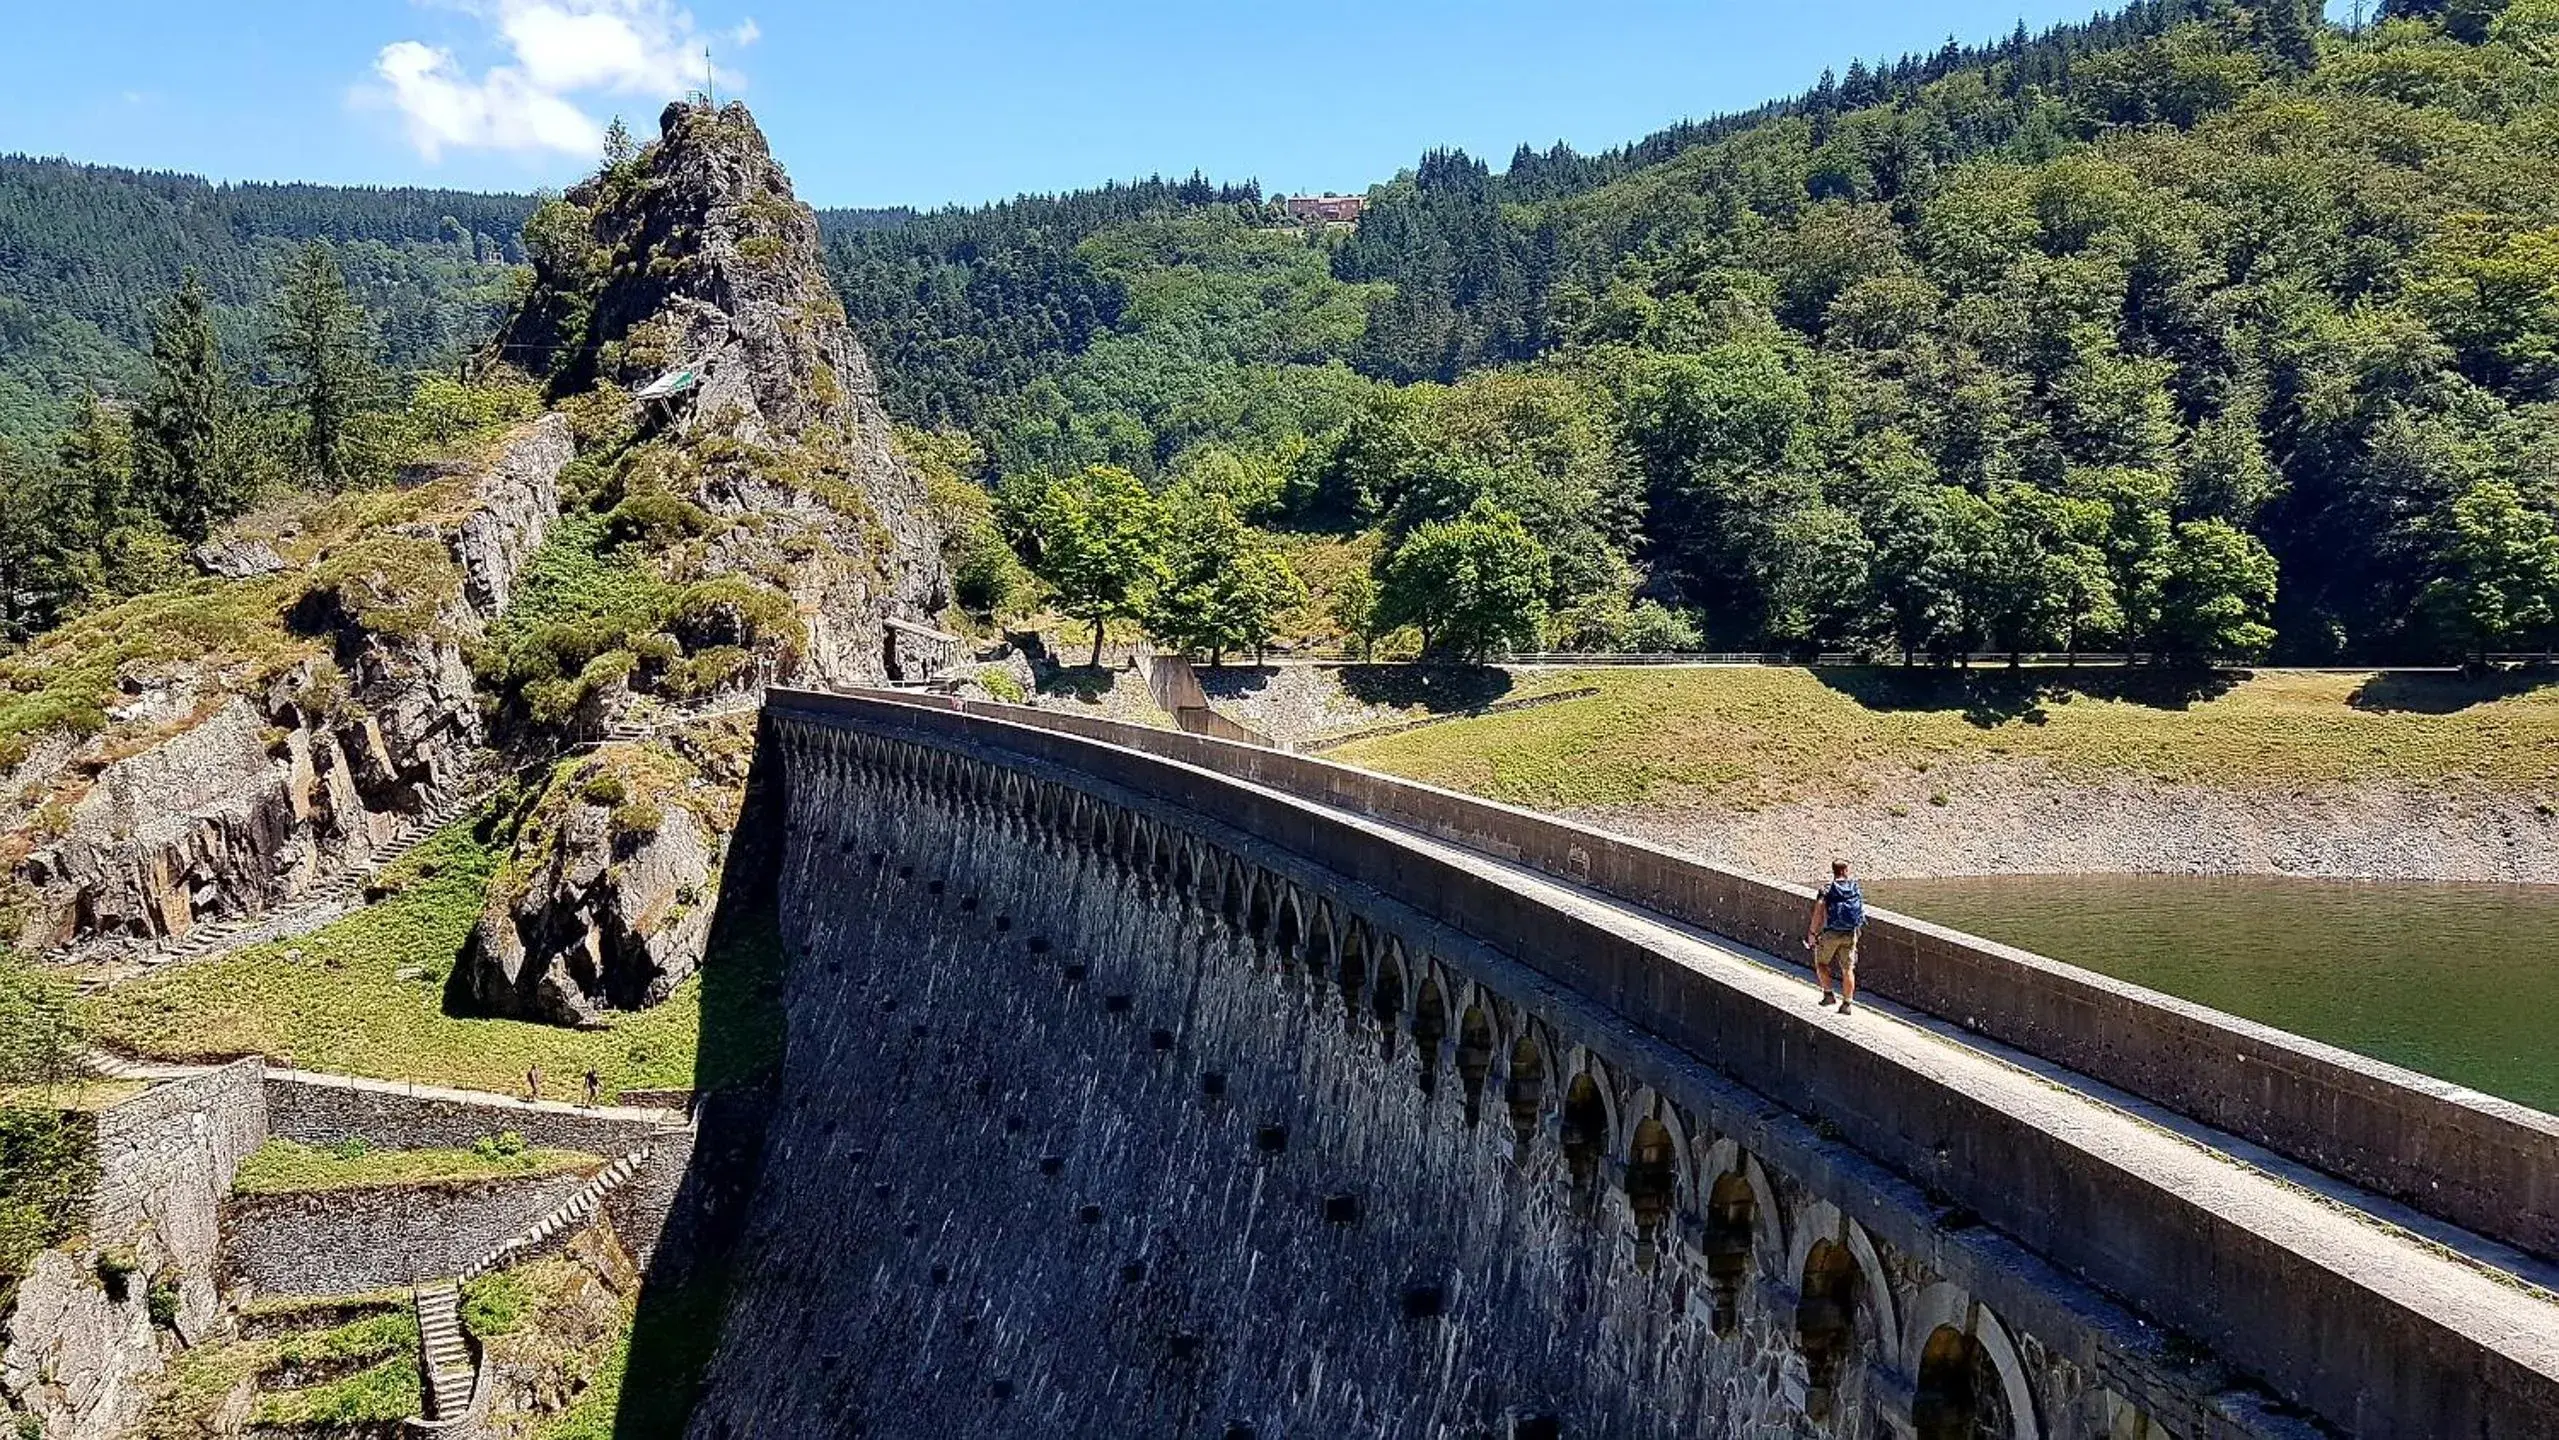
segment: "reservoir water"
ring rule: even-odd
[[[2194,876],[2005,876],[1868,882],[1873,903],[1984,936],[2542,1109],[2559,1113],[2559,887]]]

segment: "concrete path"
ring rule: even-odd
[[[591,1106],[556,1100],[532,1100],[502,1093],[289,1068],[269,1062],[265,1072],[267,1078],[318,1087],[339,1088],[508,1111],[591,1117],[661,1126],[683,1126],[688,1120],[682,1112],[661,1107]],[[90,1068],[102,1078],[153,1081],[182,1079],[208,1073],[219,1066],[170,1064],[130,1059],[94,1049],[89,1056]]]

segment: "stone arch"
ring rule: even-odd
[[[1739,1167],[1716,1174],[1708,1183],[1702,1240],[1708,1280],[1711,1328],[1718,1336],[1730,1336],[1737,1329],[1741,1296],[1757,1244],[1761,1200],[1744,1170]]]
[[[1525,1033],[1511,1046],[1505,1089],[1505,1098],[1520,1159],[1524,1161],[1542,1124],[1547,1068],[1543,1054],[1534,1035]]]
[[[1378,959],[1371,989],[1370,1009],[1381,1030],[1382,1059],[1391,1061],[1404,1012],[1407,992],[1406,957],[1400,942],[1390,937],[1385,941]]]
[[[1338,974],[1347,1025],[1355,1030],[1361,1015],[1361,999],[1368,983],[1373,953],[1373,942],[1366,921],[1355,916],[1340,928]]]
[[[1901,1333],[1887,1273],[1866,1230],[1828,1201],[1816,1201],[1797,1222],[1785,1273],[1797,1278],[1798,1302],[1796,1320],[1798,1346],[1824,1410],[1812,1413],[1816,1419],[1826,1418],[1827,1408],[1857,1344],[1860,1312],[1867,1318],[1866,1333],[1889,1359],[1899,1349]]]
[[[1419,1089],[1426,1100],[1435,1095],[1440,1063],[1440,1047],[1449,1030],[1448,1006],[1437,975],[1429,972],[1432,968],[1425,964],[1413,1010],[1412,1031],[1417,1053]]]
[[[2021,1356],[1999,1317],[1952,1282],[1940,1282],[1921,1292],[1910,1304],[1902,1340],[1904,1367],[1914,1380],[1913,1423],[1918,1440],[2040,1440],[2040,1428]]]
[[[1456,1059],[1464,1096],[1466,1122],[1470,1128],[1479,1123],[1483,1090],[1489,1074],[1496,1041],[1492,1025],[1480,1004],[1469,1004],[1462,1013]]]
[[[1195,839],[1186,836],[1176,845],[1169,878],[1176,893],[1189,897],[1200,891],[1203,880],[1215,872],[1204,869],[1200,862],[1200,845]],[[1203,897],[1213,905],[1215,898],[1214,894]]]
[[[1293,956],[1305,939],[1307,931],[1307,913],[1305,901],[1294,884],[1282,880],[1279,885],[1273,941],[1283,961]]]
[[[1604,1085],[1604,1072],[1587,1065],[1577,1072],[1568,1086],[1561,1105],[1559,1133],[1569,1173],[1576,1188],[1586,1194],[1594,1193],[1602,1162],[1612,1152],[1614,1129]]]
[[[1314,902],[1303,945],[1303,960],[1309,976],[1319,990],[1336,962],[1339,948],[1337,922],[1331,901],[1320,896]]]
[[[1630,1133],[1624,1171],[1624,1192],[1636,1226],[1639,1263],[1649,1268],[1656,1252],[1658,1239],[1677,1201],[1680,1145],[1670,1127],[1648,1113],[1638,1120]]]

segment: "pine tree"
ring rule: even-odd
[[[132,501],[173,533],[188,540],[202,540],[214,525],[236,513],[247,500],[225,448],[230,393],[211,320],[210,303],[200,275],[191,268],[179,288],[155,318],[151,349],[152,380],[134,422],[135,461]]]
[[[2261,0],[2258,11],[2260,41],[2277,62],[2296,71],[2309,71],[2317,65],[2316,29],[2319,23],[2309,0]]]
[[[606,166],[619,166],[637,157],[640,147],[620,115],[616,114],[610,121],[604,136],[603,158]]]
[[[301,427],[301,447],[306,464],[331,488],[346,485],[357,470],[354,421],[368,406],[375,388],[372,341],[367,317],[348,291],[344,273],[329,246],[315,240],[306,246],[289,267],[275,305],[272,355],[287,379],[288,402]]]

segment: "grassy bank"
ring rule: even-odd
[[[1735,667],[1669,670],[1596,670],[1543,680],[1598,687],[1599,695],[1528,710],[1461,720],[1350,744],[1326,757],[1539,809],[1650,804],[1748,810],[1787,800],[1856,800],[1877,785],[1952,765],[2003,760],[2040,764],[2064,779],[2134,778],[2238,787],[2337,787],[2372,781],[2493,788],[2537,795],[2559,789],[2559,686],[2436,675],[2272,673],[2207,681],[2116,670],[1928,671]]]
[[[233,1181],[235,1194],[250,1195],[333,1190],[359,1187],[510,1178],[558,1173],[604,1164],[602,1157],[572,1150],[525,1147],[520,1137],[500,1133],[469,1148],[376,1149],[358,1140],[320,1148],[282,1139],[270,1140],[243,1161]]]
[[[180,966],[113,988],[97,998],[92,1016],[99,1041],[130,1054],[177,1061],[208,1061],[256,1053],[303,1068],[502,1092],[520,1091],[527,1067],[538,1064],[563,1094],[593,1065],[609,1098],[626,1088],[714,1087],[771,1062],[756,1045],[727,1045],[697,1068],[706,1001],[702,975],[689,978],[664,1004],[584,1030],[450,1013],[446,982],[499,868],[505,846],[463,821],[434,836],[382,879],[392,894],[311,935]],[[719,1034],[770,1037],[768,978],[779,973],[778,947],[767,924],[720,926],[708,965],[723,976],[708,1000]]]

